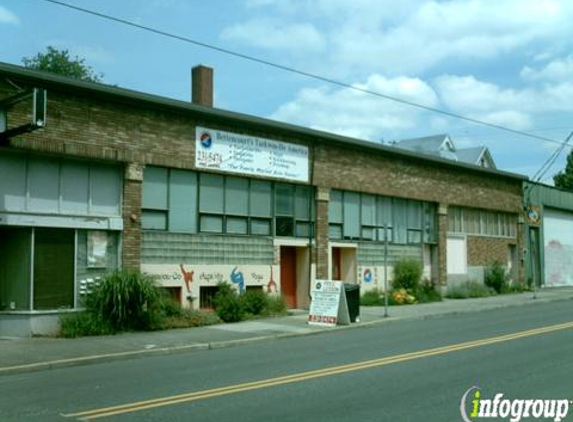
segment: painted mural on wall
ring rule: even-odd
[[[384,290],[384,266],[360,266],[357,268],[358,272],[357,277],[358,283],[361,287],[361,293],[370,290]],[[391,266],[388,266],[388,280],[389,287],[391,287],[392,271],[393,270]]]
[[[247,287],[254,286],[259,286],[267,293],[276,294],[280,293],[280,280],[276,277],[280,273],[276,265],[195,265],[183,263],[179,264],[142,264],[142,271],[155,277],[162,287],[178,287],[182,289],[183,297],[191,297],[194,308],[199,306],[200,288],[204,286],[215,286],[219,283],[229,283],[241,294],[245,292]],[[188,306],[184,301],[183,305]]]
[[[545,284],[548,286],[558,286],[573,285],[573,261],[571,258],[573,255],[573,246],[571,245],[564,244],[557,240],[550,240],[545,247]]]

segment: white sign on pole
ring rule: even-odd
[[[310,325],[333,326],[340,324],[346,325],[350,324],[350,320],[347,302],[343,283],[339,281],[323,280],[315,280],[313,286],[311,293],[311,302],[308,322]]]
[[[201,127],[196,127],[196,147],[195,164],[196,168],[210,169],[235,173],[285,179],[302,182],[308,182],[309,166],[309,152],[307,146],[288,143]]]

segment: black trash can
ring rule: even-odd
[[[349,313],[350,321],[352,323],[356,322],[359,316],[360,296],[360,286],[357,284],[345,283],[344,285],[347,304]]]

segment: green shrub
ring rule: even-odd
[[[102,281],[86,299],[86,307],[88,312],[101,319],[115,331],[145,330],[157,323],[156,319],[160,317],[157,313],[160,299],[160,292],[152,277],[136,272],[124,271],[112,272],[105,276]]]
[[[227,283],[218,283],[218,290],[212,301],[215,311],[221,320],[225,322],[237,322],[243,320],[245,316],[245,312],[243,302],[235,290]]]
[[[393,280],[392,284],[395,289],[404,289],[410,292],[416,292],[419,287],[420,280],[422,273],[422,267],[420,263],[412,259],[402,259],[394,265],[393,274]]]
[[[267,298],[266,308],[262,311],[261,315],[268,316],[279,316],[287,314],[287,305],[285,299],[281,296],[268,295]]]
[[[249,314],[254,315],[261,315],[268,306],[268,300],[269,296],[261,289],[257,289],[255,290],[247,290],[244,295],[241,296],[241,300],[243,303],[244,311]]]
[[[424,280],[420,285],[418,291],[416,295],[420,303],[438,302],[442,300],[442,295],[440,291],[435,283],[429,280]]]
[[[496,294],[493,289],[489,288],[483,284],[473,281],[468,281],[470,282],[461,283],[453,286],[449,286],[446,292],[445,297],[452,299],[460,299],[475,298],[488,297]]]
[[[66,338],[73,338],[85,336],[93,336],[111,334],[113,333],[113,329],[100,318],[98,318],[91,313],[85,311],[82,312],[66,315],[60,318],[60,336]]]
[[[508,283],[504,284],[504,285],[501,292],[503,294],[522,293],[526,291],[530,291],[531,287],[523,283],[518,282],[514,282],[512,283]]]
[[[506,287],[507,282],[504,267],[497,261],[487,268],[485,272],[485,285],[493,289],[498,293],[501,293]]]
[[[378,290],[370,290],[362,294],[360,300],[360,306],[384,306],[384,298],[383,293]]]
[[[178,315],[164,318],[161,323],[156,329],[167,329],[186,328],[207,326],[221,323],[221,319],[217,315],[217,314],[210,311],[182,310]]]

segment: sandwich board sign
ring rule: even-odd
[[[325,280],[314,280],[313,287],[311,293],[311,299],[310,310],[308,320],[309,325],[330,326],[335,326],[338,324],[349,325],[350,321],[349,313],[343,283],[339,281]]]

